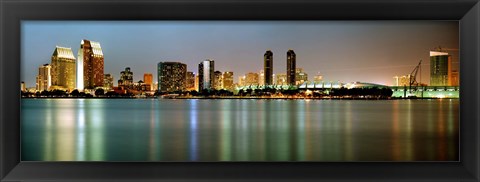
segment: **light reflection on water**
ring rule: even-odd
[[[22,161],[29,161],[454,161],[458,160],[459,100],[386,100],[375,101],[353,100],[191,100],[105,99],[22,99]]]

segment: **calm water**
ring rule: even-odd
[[[29,161],[419,161],[446,161],[458,160],[459,108],[459,100],[385,100],[375,101],[353,100],[166,100],[144,99],[22,99],[22,161]]]

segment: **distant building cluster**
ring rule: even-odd
[[[230,71],[223,71],[215,70],[215,60],[207,59],[198,63],[197,72],[188,71],[187,64],[180,62],[158,62],[157,67],[157,82],[154,82],[152,73],[143,73],[143,80],[134,81],[134,74],[129,66],[121,71],[115,87],[113,74],[104,73],[104,55],[100,43],[88,40],[81,40],[77,57],[75,57],[71,48],[56,46],[53,52],[50,64],[39,65],[34,91],[43,91],[60,90],[71,91],[75,90],[91,92],[100,88],[106,91],[113,91],[120,94],[132,93],[137,94],[159,92],[193,91],[202,92],[206,90],[227,90],[232,91],[239,87],[282,86],[300,86],[311,82],[303,68],[297,67],[296,53],[291,49],[286,52],[286,72],[274,74],[273,69],[274,56],[272,51],[268,50],[264,53],[263,62],[264,68],[256,72],[250,72],[238,76],[238,82],[234,84],[234,73]],[[430,51],[430,86],[459,86],[459,75],[458,70],[452,70],[452,58],[447,52],[439,51]],[[393,86],[409,86],[413,76],[409,74],[402,76],[395,76]],[[325,83],[322,75],[318,72],[313,78],[313,83]],[[27,91],[26,85],[22,81],[21,86],[21,91]]]

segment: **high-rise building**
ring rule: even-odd
[[[186,75],[186,90],[193,91],[191,90],[195,90],[196,86],[195,88],[195,74],[192,72],[188,71]]]
[[[296,55],[294,51],[292,50],[288,50],[287,53],[287,62],[286,66],[287,66],[286,72],[287,78],[287,84],[290,85],[295,85],[296,83]]]
[[[250,72],[245,75],[245,86],[258,85],[259,81],[259,77],[258,73],[254,73]]]
[[[97,87],[103,87],[104,79],[104,58],[102,49],[99,42],[97,42],[86,40],[82,40],[81,43],[80,48],[78,52],[77,69],[77,88],[81,90],[85,88],[88,89],[93,89]]]
[[[103,87],[108,90],[112,90],[113,88],[113,76],[110,74],[105,74],[104,77],[104,81],[103,85],[104,85]]]
[[[51,85],[51,67],[49,64],[45,64],[39,67],[39,71],[36,80],[36,90],[40,91],[49,90],[49,89]]]
[[[287,75],[285,74],[276,74],[276,85],[287,85]]]
[[[308,74],[304,72],[302,68],[296,68],[295,71],[295,85],[298,85],[303,83],[307,81],[308,81]]]
[[[218,71],[215,71],[214,74],[214,88],[217,90],[221,90],[223,88],[222,85],[222,72]]]
[[[200,92],[205,89],[213,89],[214,87],[214,60],[206,59],[208,60],[202,61],[199,65],[199,90]]]
[[[187,65],[183,63],[177,62],[159,62],[158,65],[158,90],[162,92],[166,92],[183,91],[187,88],[186,87]]]
[[[133,86],[133,73],[130,68],[131,67],[126,67],[125,70],[120,72],[120,79],[118,81],[118,85],[119,87],[128,88],[132,88]]]
[[[144,73],[144,76],[143,81],[147,90],[147,91],[151,91],[154,87],[153,86],[153,77],[152,73]]]
[[[271,50],[267,50],[265,54],[264,55],[264,84],[267,85],[272,85],[273,75],[273,53]]]
[[[446,52],[434,51],[430,51],[430,85],[433,86],[447,86],[451,85],[451,81],[450,81],[452,73],[451,68],[451,55],[450,55]]]
[[[223,84],[223,89],[231,91],[233,91],[234,87],[233,80],[233,72],[229,71],[225,72],[224,72],[222,76],[222,82],[223,80],[222,86]]]
[[[56,46],[51,59],[51,85],[53,89],[69,90],[73,90],[76,86],[76,63],[75,58],[71,49],[71,48],[62,47]],[[103,74],[102,77],[103,79]]]

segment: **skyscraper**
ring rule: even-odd
[[[264,70],[263,69],[259,71],[259,85],[266,85],[265,82],[265,77]],[[272,74],[272,79],[273,79],[273,75],[275,74]],[[274,83],[273,81],[271,82]]]
[[[71,49],[71,48],[62,47],[56,46],[51,59],[51,82],[53,89],[72,90],[76,87],[76,67],[75,58]],[[103,79],[103,74],[102,77]]]
[[[451,55],[450,55],[446,52],[434,51],[430,51],[430,85],[433,86],[449,86],[451,85],[451,81],[450,81],[452,73],[451,68]]]
[[[132,88],[133,84],[133,72],[129,71],[131,70],[130,67],[126,67],[125,70],[120,72],[120,79],[118,81],[118,86],[121,87],[128,88]]]
[[[223,82],[222,79],[222,72],[218,71],[215,71],[214,74],[214,88],[217,90],[221,90],[223,88],[222,83]]]
[[[158,90],[162,92],[167,92],[182,91],[186,89],[186,83],[187,65],[183,63],[177,62],[159,62],[158,65]]]
[[[104,88],[106,88],[108,90],[112,90],[113,88],[113,76],[110,74],[105,74],[104,77],[104,84],[103,82]]]
[[[271,50],[267,50],[265,54],[264,55],[264,84],[267,85],[272,85],[273,75],[273,54]]]
[[[199,92],[200,92],[205,89],[213,89],[214,83],[214,60],[206,59],[208,60],[202,61],[199,65],[199,90],[198,88]]]
[[[100,43],[92,41],[86,40],[82,40],[81,43],[80,48],[78,52],[77,71],[77,88],[82,89],[86,88],[88,89],[92,89],[96,87],[103,87],[104,77],[104,59],[103,52],[101,48]]]
[[[151,91],[154,87],[153,86],[153,77],[152,73],[144,73],[143,83],[144,81],[146,88],[147,91]]]
[[[225,72],[224,72],[222,76],[222,82],[223,80],[222,86],[223,84],[223,89],[230,90],[228,91],[233,91],[234,88],[232,87],[234,86],[233,83],[233,72],[229,71]]]
[[[290,85],[295,85],[296,83],[296,55],[294,51],[292,50],[288,50],[287,53],[287,74],[286,72],[287,78],[287,84]]]
[[[40,65],[38,75],[36,79],[36,90],[40,91],[49,90],[49,89],[51,85],[51,67],[49,64],[45,64],[41,66]]]

